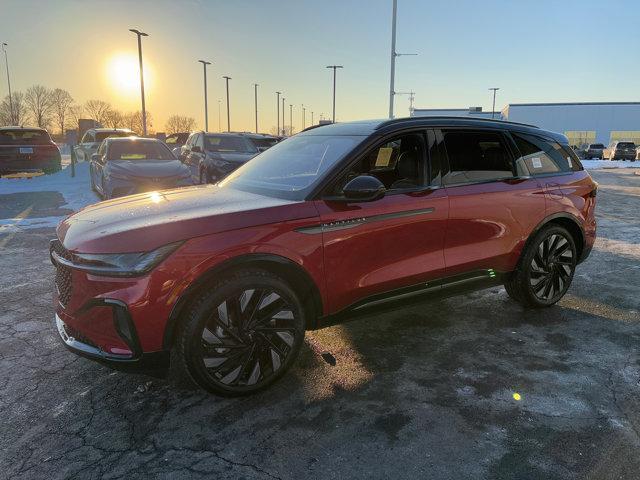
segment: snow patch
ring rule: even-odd
[[[635,168],[640,169],[640,161],[633,162],[629,161],[615,160],[588,160],[580,160],[585,169],[605,169],[628,168]]]

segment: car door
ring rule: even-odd
[[[356,303],[373,299],[376,295],[391,296],[403,287],[425,290],[429,286],[425,283],[444,275],[443,245],[448,206],[446,191],[440,187],[439,167],[429,162],[428,147],[433,144],[433,136],[429,137],[425,131],[414,131],[382,140],[352,162],[323,193],[323,197],[315,202],[320,216],[321,224],[318,228],[323,238],[327,291],[329,296],[330,310],[336,312]],[[347,203],[339,200],[342,189],[349,180],[361,174],[373,175],[385,184],[387,191],[384,197],[376,201]]]
[[[452,128],[439,130],[436,135],[439,149],[444,158],[443,165],[443,181],[449,200],[449,218],[444,245],[444,253],[447,276],[467,275],[471,277],[510,271],[515,267],[520,251],[531,232],[545,218],[545,190],[536,178],[531,177],[522,158],[516,159],[516,148],[510,135],[504,131],[493,129],[464,129]],[[537,165],[538,161],[531,160]]]
[[[90,161],[90,155],[89,151],[95,140],[95,132],[90,130],[84,133],[84,135],[79,146],[78,152],[81,153],[77,161]]]
[[[200,146],[201,142],[202,134],[198,133],[199,134],[194,134],[192,138],[187,143],[184,156],[184,163],[188,166],[193,180],[197,182],[199,181],[199,173],[200,155],[198,151],[201,147]]]
[[[94,176],[94,184],[101,193],[104,194],[103,187],[104,166],[106,161],[107,147],[107,142],[103,142],[98,149],[97,153],[98,157],[96,160],[91,159],[91,170]]]

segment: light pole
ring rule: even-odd
[[[315,112],[311,111],[311,124],[313,127],[314,123],[314,113]]]
[[[495,110],[496,91],[500,89],[499,87],[493,87],[488,89],[491,91],[493,91],[493,98],[492,115],[492,119],[494,118]]]
[[[11,125],[15,125],[14,113],[12,99],[10,80],[7,52],[5,47],[9,44],[2,42],[2,49],[4,53],[7,79],[8,88],[9,96],[10,114],[11,118]]]
[[[218,131],[221,132],[221,101],[222,100],[218,99]]]
[[[282,102],[282,136],[286,135],[285,134],[285,98],[283,95]]]
[[[418,55],[415,53],[404,53],[404,54],[396,52],[396,31],[397,9],[397,0],[393,0],[392,13],[392,30],[391,53],[390,81],[389,102],[389,118],[394,118],[394,97],[396,93],[395,90],[395,65],[396,57],[410,55]]]
[[[229,93],[229,80],[232,78],[228,76],[223,76],[223,77],[226,81],[226,95],[227,115],[227,131],[230,132],[230,114]]]
[[[301,104],[302,108],[302,126],[301,131],[305,129],[305,109],[304,104]]]
[[[143,67],[142,52],[142,48],[141,37],[149,35],[136,29],[129,29],[129,31],[137,35],[138,48],[139,58],[140,76],[141,92],[142,114],[143,130],[143,136],[147,136],[146,116],[145,99],[144,88]]]
[[[256,83],[252,85],[254,85],[254,92],[255,112],[255,130],[257,134],[258,132],[258,84]]]
[[[208,123],[208,114],[207,91],[207,76],[206,67],[212,63],[207,61],[201,60],[197,61],[203,64],[204,78],[204,100],[205,122],[205,131],[209,132]]]
[[[280,91],[276,91],[277,97],[277,133],[279,136],[280,128],[280,103],[280,97],[281,93]]]
[[[290,135],[293,135],[293,129],[292,116],[292,112],[293,106],[294,105],[290,104]]]
[[[335,114],[336,94],[336,70],[339,68],[343,68],[343,66],[341,65],[330,65],[325,68],[329,68],[333,69],[333,123],[335,123]]]

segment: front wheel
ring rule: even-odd
[[[523,253],[516,271],[512,272],[505,283],[506,290],[512,298],[527,307],[539,308],[553,305],[563,297],[571,284],[574,274],[577,261],[577,252],[574,240],[570,233],[562,227],[553,225],[542,229],[533,239]]]
[[[198,385],[211,392],[222,395],[231,396],[251,394],[269,386],[284,374],[290,367],[299,353],[304,338],[306,321],[303,305],[294,290],[280,277],[261,270],[243,270],[223,278],[194,301],[185,318],[176,342],[176,352],[180,370],[185,370]]]

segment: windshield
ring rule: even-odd
[[[107,138],[116,137],[126,137],[134,135],[132,132],[110,131],[112,132],[96,132],[95,137],[95,142],[97,143]]]
[[[616,148],[623,149],[633,149],[635,148],[635,144],[632,142],[619,142],[616,147]]]
[[[205,135],[205,149],[208,151],[226,153],[256,153],[257,151],[256,147],[246,138],[241,136],[219,135]]]
[[[255,193],[297,200],[302,200],[317,183],[321,181],[325,173],[367,137],[361,136],[335,136],[303,135],[292,137],[279,143],[252,159],[221,183],[221,186],[228,186]]]
[[[128,141],[112,141],[108,146],[108,152],[107,156],[108,160],[133,160],[137,161],[142,160],[174,160],[175,158],[171,151],[161,142],[154,140],[146,140],[136,139]]]
[[[10,145],[15,144],[48,144],[52,142],[47,132],[42,130],[26,130],[22,129],[20,130],[0,130],[0,144]]]

